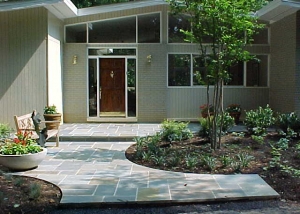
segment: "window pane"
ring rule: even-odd
[[[101,48],[99,49],[90,49],[88,50],[88,54],[91,56],[96,56],[113,55],[130,55],[135,56],[136,54],[136,49],[115,49],[105,48]]]
[[[193,85],[206,85],[206,80],[207,72],[205,68],[205,63],[204,59],[200,56],[198,55],[194,55],[193,58]]]
[[[66,43],[86,43],[87,41],[87,39],[86,24],[79,24],[81,25],[67,26],[66,27]]]
[[[258,34],[256,34],[253,36],[254,42],[253,40],[253,44],[268,44],[268,28],[262,28],[264,29],[260,29]]]
[[[235,65],[230,67],[228,71],[230,75],[230,79],[231,78],[227,84],[228,85],[243,85],[244,68],[244,62],[237,62],[239,63]]]
[[[134,59],[128,59],[127,63],[127,84],[128,102],[128,109],[127,107],[128,113],[128,117],[136,117],[136,60]]]
[[[252,60],[248,62],[247,63],[247,86],[260,86],[265,87],[267,86],[268,78],[268,56],[266,55],[259,55],[255,57],[259,60]]]
[[[138,42],[141,43],[159,43],[160,41],[160,15],[158,12],[157,14],[153,14],[147,15],[138,16]]]
[[[191,70],[190,66],[191,62],[191,56],[188,54],[171,54],[169,55],[168,72],[168,85],[171,86],[190,86],[191,84]]]
[[[97,117],[97,60],[95,59],[89,59],[89,117]]]
[[[190,30],[191,28],[191,26],[188,20],[188,16],[183,14],[177,15],[175,15],[169,14],[169,43],[184,43],[185,36],[181,31],[180,33],[180,29],[186,30]]]
[[[117,19],[98,22],[90,23],[88,24],[89,28],[89,43],[135,43],[136,41],[136,17],[129,17],[127,18]]]

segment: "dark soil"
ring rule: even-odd
[[[0,175],[0,213],[7,214],[24,213],[38,213],[40,214],[49,213],[58,207],[61,197],[61,193],[60,189],[56,186],[50,183],[34,178],[30,177],[18,176],[12,176],[5,173],[6,169],[0,165],[1,174]]]
[[[165,153],[163,162],[159,163],[152,158],[146,161],[142,156],[138,154],[136,144],[132,145],[126,152],[126,157],[133,162],[142,165],[153,168],[181,172],[189,172],[207,174],[207,173],[220,174],[232,174],[236,173],[249,174],[258,174],[274,189],[280,194],[281,200],[288,201],[300,202],[300,178],[282,170],[279,166],[274,167],[270,167],[270,162],[272,158],[270,142],[277,142],[281,137],[274,133],[271,133],[264,139],[264,143],[259,143],[253,140],[250,136],[238,137],[231,135],[224,136],[222,140],[221,148],[213,152],[210,148],[210,144],[203,138],[197,137],[181,142],[160,142],[156,147],[161,148]],[[300,139],[294,139],[289,141],[289,148],[281,151],[281,164],[290,166],[296,169],[300,169],[300,151],[296,149],[296,145]],[[235,160],[238,160],[237,156],[242,154],[246,154],[253,157],[248,166],[239,168],[232,165],[224,166],[219,158],[222,156],[230,157]],[[188,167],[186,163],[186,156],[196,156],[199,160],[204,156],[214,157],[216,165],[214,169],[211,170],[207,165],[200,161],[193,167]],[[179,163],[175,166],[172,162],[174,156],[181,156]],[[148,148],[144,145],[143,150],[146,154],[148,152]]]

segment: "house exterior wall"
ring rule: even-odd
[[[62,51],[63,37],[63,22],[54,16],[52,13],[48,12],[48,32],[47,57],[48,61],[47,66],[48,67],[47,71],[48,93],[48,97],[47,104],[52,105],[54,104],[57,108],[58,112],[63,112],[63,94],[62,87],[63,83],[62,74],[62,57],[63,49]]]
[[[63,76],[64,82],[63,81],[64,100],[64,107],[63,111],[64,115],[64,122],[86,122],[87,118],[87,83],[87,44],[64,44],[64,65],[63,63],[64,70]],[[77,64],[73,65],[72,61],[75,54],[77,57]]]
[[[295,77],[296,61],[296,13],[276,22],[271,25],[271,45],[270,52],[271,50],[270,81],[270,105],[275,111],[284,112],[288,112],[295,111],[295,97],[296,93],[295,88],[296,81]]]
[[[114,12],[104,13],[67,19],[65,20],[64,25],[122,17],[147,13],[161,12],[161,44],[155,44],[78,44],[66,43],[64,46],[64,84],[63,88],[64,94],[64,116],[65,122],[87,122],[87,87],[87,47],[104,47],[133,48],[137,48],[137,76],[138,80],[137,85],[137,111],[138,122],[160,122],[165,119],[169,118],[183,120],[192,120],[197,121],[200,115],[200,111],[199,106],[206,103],[206,86],[185,87],[168,87],[167,79],[168,67],[168,53],[191,53],[195,54],[199,53],[199,48],[197,44],[168,44],[168,5],[160,5]],[[225,106],[234,103],[240,104],[244,110],[254,109],[260,106],[266,106],[269,102],[269,87],[252,87],[236,86],[234,87],[225,87],[224,92],[224,102]],[[269,43],[265,45],[254,45],[248,48],[253,54],[270,54],[270,48]],[[73,54],[78,56],[78,63],[73,66],[72,61]],[[152,55],[152,63],[147,63],[147,55]]]
[[[13,120],[13,115],[22,115],[32,111],[34,109],[42,113],[43,108],[47,101],[46,88],[47,88],[46,77],[46,64],[47,34],[47,11],[43,8],[35,8],[31,9],[21,10],[0,13],[0,85],[0,123],[7,123],[14,127]]]

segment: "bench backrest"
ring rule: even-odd
[[[31,113],[24,115],[20,116],[16,116],[15,114],[14,119],[15,123],[17,131],[17,132],[22,131],[28,130],[29,131],[35,131],[35,127],[33,121],[31,117],[33,115]]]

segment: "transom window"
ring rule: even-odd
[[[172,87],[175,86],[202,86],[206,84],[207,80],[207,73],[205,67],[205,60],[200,55],[190,54],[168,54],[168,86]],[[257,60],[252,60],[248,62],[240,62],[233,66],[228,69],[230,75],[230,79],[225,85],[236,86],[261,87],[267,87],[268,81],[268,55],[256,55]],[[246,78],[243,77],[246,75]]]
[[[103,20],[95,22],[91,22],[82,24],[70,25],[65,27],[65,39],[66,43],[138,43],[160,43],[161,37],[160,24],[160,13],[154,13],[148,14],[114,19],[108,20]]]

